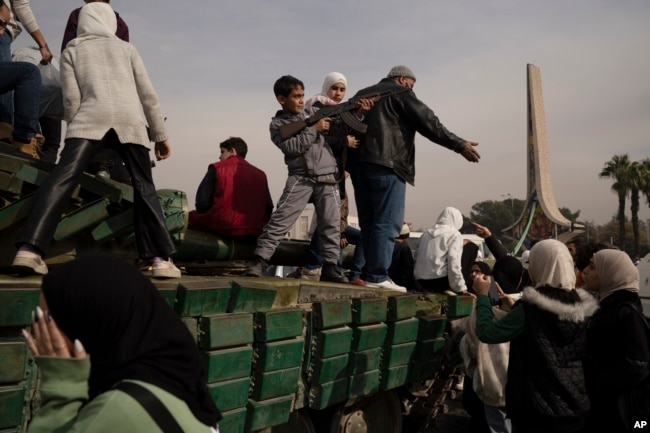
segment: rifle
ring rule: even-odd
[[[369,99],[376,102],[387,97],[412,90],[407,87],[399,90],[391,90],[362,95],[352,98],[346,102],[335,105],[322,108],[308,118],[284,124],[279,126],[279,131],[281,140],[286,140],[299,133],[305,128],[313,125],[324,118],[330,117],[341,116],[341,119],[352,129],[361,133],[365,133],[367,129],[367,125],[362,122],[351,112],[357,109],[359,100],[364,99]]]

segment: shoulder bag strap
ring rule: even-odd
[[[182,429],[166,407],[162,403],[153,393],[144,387],[136,383],[123,381],[113,388],[125,392],[139,402],[152,418],[164,433],[183,433]]]

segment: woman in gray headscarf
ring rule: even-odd
[[[526,287],[521,298],[503,318],[493,321],[492,306],[488,295],[490,280],[486,278],[476,278],[473,285],[478,295],[476,334],[483,343],[493,344],[511,341],[510,348],[505,398],[507,415],[512,421],[513,431],[530,433],[543,432],[565,433],[581,431],[589,406],[589,399],[586,392],[582,359],[583,358],[587,321],[599,307],[592,295],[581,289],[574,289],[575,279],[573,260],[566,246],[557,240],[539,241],[531,250],[529,272],[533,287]]]
[[[414,274],[416,289],[426,291],[443,292],[450,289],[459,294],[468,292],[462,272],[461,260],[463,247],[463,240],[459,231],[463,224],[463,216],[458,209],[451,207],[446,207],[438,217],[435,225],[424,232],[420,238],[415,258]]]
[[[650,412],[650,388],[645,392],[645,404],[642,395],[634,396],[633,392],[650,373],[650,356],[646,334],[646,326],[642,314],[642,306],[639,296],[639,272],[626,252],[618,250],[607,249],[596,252],[583,272],[586,277],[585,288],[597,297],[600,307],[590,322],[587,332],[587,346],[586,380],[592,408],[587,421],[587,431],[622,431],[632,428],[633,421],[643,419],[639,413],[634,413],[633,405],[643,403]]]

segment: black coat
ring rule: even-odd
[[[415,171],[414,159],[415,155],[415,149],[414,140],[416,131],[431,141],[459,153],[464,149],[466,141],[452,133],[445,128],[431,109],[416,97],[413,91],[406,90],[392,79],[387,78],[382,80],[377,84],[359,91],[354,97],[385,91],[401,92],[376,102],[372,109],[364,116],[364,121],[368,126],[366,134],[362,137],[360,146],[356,149],[349,149],[349,163],[360,162],[367,162],[387,167],[393,169],[395,174],[410,184],[414,185]]]
[[[591,319],[587,332],[586,349],[586,378],[588,390],[592,403],[592,409],[588,418],[588,425],[598,427],[600,431],[623,431],[623,425],[617,409],[617,399],[620,394],[638,384],[647,374],[650,357],[646,343],[645,324],[641,316],[632,309],[631,302],[642,312],[639,294],[625,290],[620,290],[610,295],[600,302],[600,308]]]

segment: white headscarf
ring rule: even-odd
[[[328,106],[333,105],[337,105],[338,103],[327,96],[328,91],[334,84],[339,83],[343,83],[347,87],[347,81],[346,77],[342,74],[338,72],[332,72],[327,74],[324,80],[322,88],[321,93],[315,95],[306,102],[305,105],[306,107],[310,107],[317,102],[319,102],[323,105]]]
[[[91,2],[82,7],[79,16],[77,32],[77,37],[68,43],[66,47],[75,46],[86,40],[101,38],[110,38],[117,39],[115,33],[117,29],[117,18],[110,4],[102,2]]]
[[[573,260],[569,251],[565,244],[557,240],[550,239],[537,242],[530,251],[528,270],[531,280],[535,288],[546,286],[568,290],[573,290],[575,287],[576,277]]]
[[[458,209],[451,207],[446,207],[440,214],[437,219],[436,224],[430,230],[432,236],[434,237],[446,233],[454,231],[459,231],[463,224],[463,218],[462,214]]]
[[[601,300],[615,292],[621,290],[626,290],[632,292],[639,292],[640,283],[639,272],[627,253],[619,250],[609,249],[605,249],[597,252],[593,255],[594,266],[598,275],[601,284],[597,291],[598,299]]]

